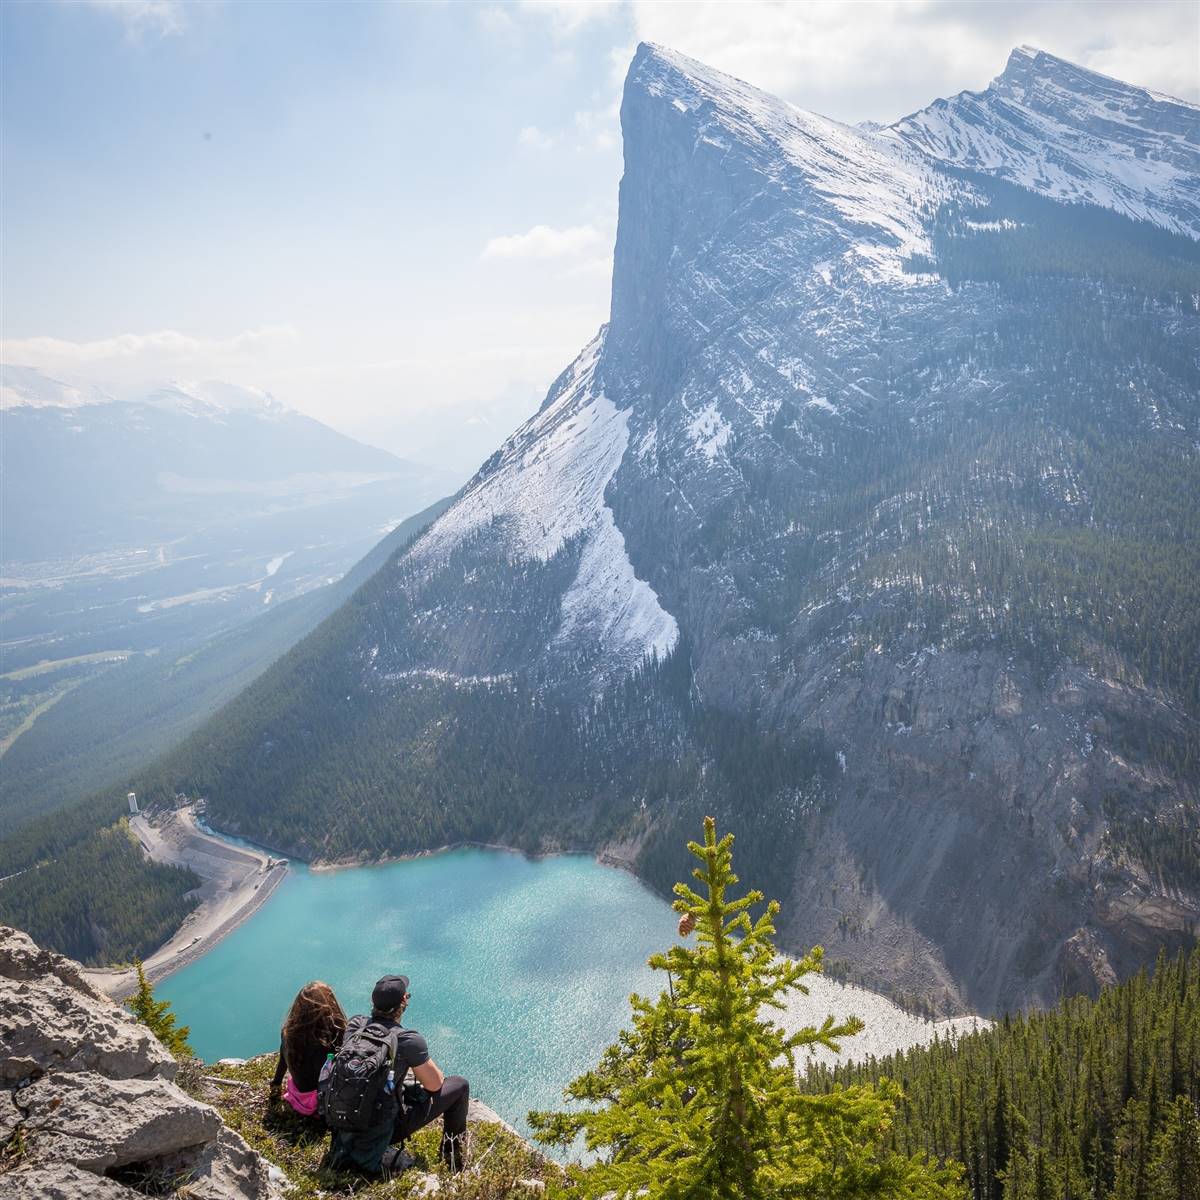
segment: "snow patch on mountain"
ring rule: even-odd
[[[602,505],[604,489],[620,461],[627,443],[626,415],[594,391],[593,380],[600,339],[595,340],[580,354],[558,396],[511,436],[497,454],[498,461],[487,463],[455,504],[432,526],[413,552],[413,562],[440,560],[470,535],[489,525],[496,525],[496,534],[514,559],[547,561],[569,540],[592,526]]]
[[[711,402],[694,415],[688,425],[688,430],[694,450],[711,462],[724,447],[732,434],[732,427],[722,418],[716,402]]]
[[[662,659],[678,642],[679,630],[674,617],[662,608],[654,591],[646,581],[637,578],[626,550],[624,537],[616,525],[611,509],[605,504],[584,548],[577,574],[562,603],[562,623],[555,641],[560,644],[589,644],[602,649],[606,670],[624,672],[637,666],[650,653]]]
[[[0,409],[25,408],[58,408],[71,409],[88,405],[112,403],[115,398],[95,385],[73,383],[52,378],[33,368],[12,364],[0,364]]]
[[[278,417],[292,413],[290,409],[265,390],[216,380],[194,381],[173,381],[151,389],[138,388],[111,390],[85,378],[53,378],[34,368],[13,364],[0,364],[0,408],[65,409],[118,404],[139,404],[207,419],[233,413],[243,413],[266,417]]]
[[[291,411],[270,393],[260,389],[218,381],[174,381],[150,394],[145,400],[148,404],[193,416],[205,418],[235,413],[246,413],[267,417],[279,417]]]
[[[412,551],[411,562],[436,567],[463,540],[490,526],[513,560],[548,560],[575,536],[584,538],[577,575],[562,601],[562,622],[555,641],[558,646],[583,642],[600,650],[606,668],[629,669],[650,653],[666,654],[679,639],[675,619],[663,609],[650,585],[637,577],[604,494],[629,445],[628,410],[618,409],[598,388],[594,373],[603,343],[603,332],[586,348],[560,382],[558,395],[506,442],[495,465],[480,472],[457,503],[435,523]]]

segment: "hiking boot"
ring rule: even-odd
[[[390,1148],[384,1155],[381,1164],[381,1174],[386,1179],[390,1179],[417,1165],[418,1160],[401,1145]]]

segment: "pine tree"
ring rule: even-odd
[[[1195,1106],[1187,1097],[1179,1096],[1167,1109],[1163,1130],[1154,1140],[1153,1155],[1150,1168],[1150,1184],[1149,1193],[1151,1200],[1200,1200],[1200,1119]]]
[[[168,1001],[159,1001],[154,998],[152,987],[147,978],[142,961],[138,958],[135,962],[138,984],[136,992],[125,1002],[135,1017],[149,1028],[175,1058],[194,1058],[194,1052],[188,1041],[189,1026],[177,1026],[177,1019]]]
[[[604,1054],[598,1066],[569,1085],[566,1098],[593,1106],[564,1113],[532,1113],[529,1119],[543,1142],[569,1146],[581,1133],[597,1160],[574,1171],[569,1196],[624,1200],[787,1200],[802,1197],[942,1200],[962,1195],[955,1172],[884,1149],[899,1089],[885,1081],[878,1089],[858,1085],[823,1096],[805,1096],[796,1084],[795,1052],[818,1045],[838,1050],[840,1040],[862,1030],[856,1017],[787,1035],[762,1015],[763,1008],[781,1008],[784,994],[822,966],[820,947],[797,962],[778,957],[772,940],[778,904],[773,900],[755,921],[749,911],[764,899],[756,890],[735,899],[728,895],[739,880],[732,870],[732,834],[718,840],[712,817],[704,822],[704,844],[688,844],[701,865],[692,872],[702,889],[676,884],[681,933],[697,932],[697,947],[677,945],[649,960],[652,968],[669,973],[670,986],[654,1002],[634,995],[632,1026]]]

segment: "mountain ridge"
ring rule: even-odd
[[[1194,182],[1200,170],[1200,106],[1116,80],[1028,45],[1013,50],[1004,71],[982,92],[964,91],[897,121],[883,131],[937,160],[1007,179],[1059,200],[1097,204],[1196,239],[1200,237],[1200,204]],[[1054,151],[1048,156],[1042,150],[1053,134]]]

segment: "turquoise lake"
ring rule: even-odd
[[[280,1022],[299,986],[316,977],[331,983],[348,1015],[367,1010],[373,982],[384,973],[408,974],[413,998],[404,1022],[427,1037],[433,1057],[447,1073],[467,1075],[474,1094],[522,1130],[528,1109],[558,1106],[563,1086],[591,1065],[629,1019],[628,993],[661,991],[664,977],[645,966],[648,956],[673,944],[676,919],[668,904],[626,873],[577,855],[530,860],[514,853],[469,849],[382,866],[313,873],[297,863],[262,909],[203,957],[155,987],[191,1029],[191,1042],[201,1058],[246,1057],[278,1048]]]

